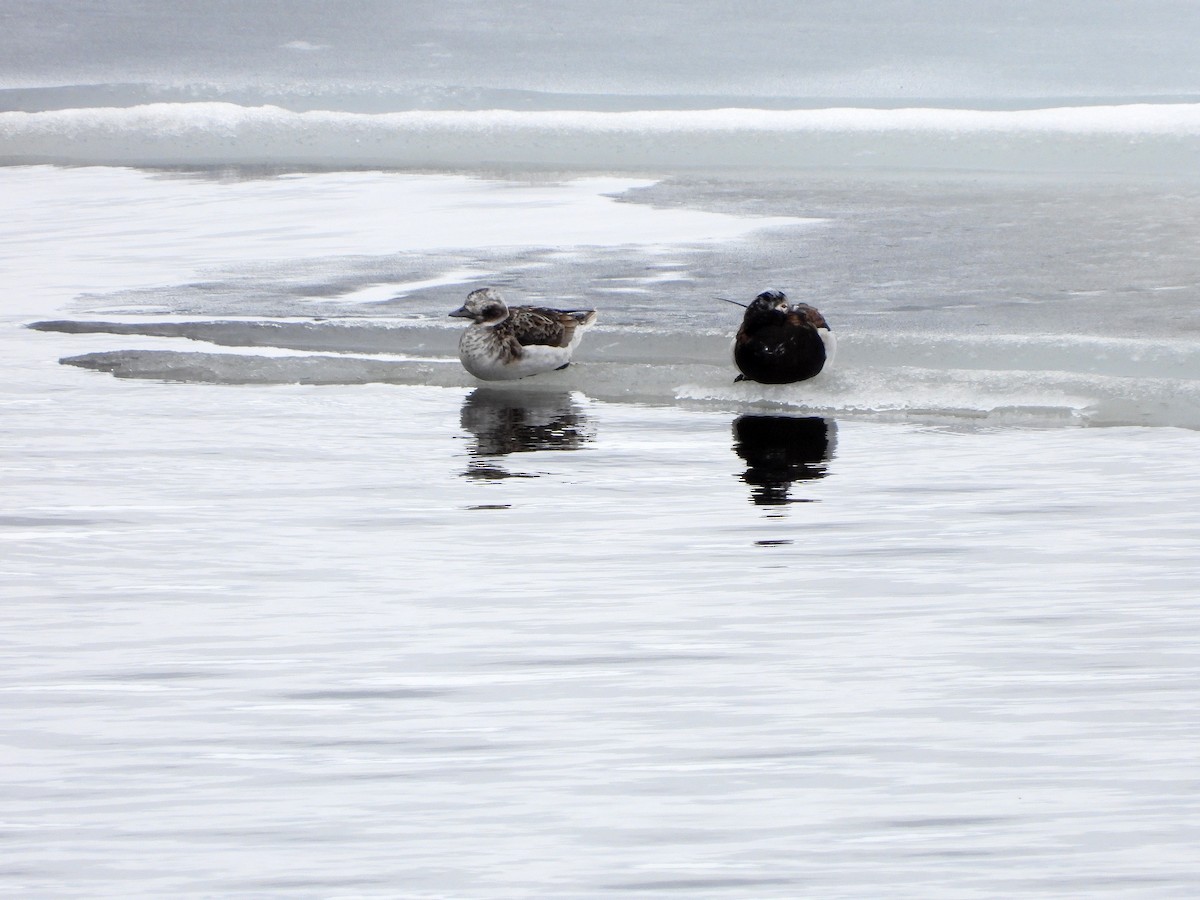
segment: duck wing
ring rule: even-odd
[[[539,307],[523,306],[509,309],[509,318],[504,324],[521,345],[541,345],[561,348],[569,346],[577,329],[591,324],[596,316],[595,310],[561,310]]]
[[[799,325],[806,325],[816,328],[830,329],[825,318],[816,308],[804,303],[798,303],[789,308],[787,315],[787,320],[790,324]]]

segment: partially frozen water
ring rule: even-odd
[[[1193,898],[1200,894],[1198,535],[1200,531],[1200,70],[1195,3],[1070,0],[1042,6],[921,2],[706,4],[395,2],[106,2],[0,0],[0,729],[0,893],[19,898],[1063,898]],[[460,368],[449,312],[483,284],[515,301],[600,309],[572,367],[515,385],[480,385]],[[742,302],[768,287],[821,307],[840,338],[836,368],[802,385],[734,384],[728,348]]]
[[[828,182],[821,185],[675,179],[606,200],[616,183],[507,183],[379,174],[198,181],[101,170],[9,169],[48,223],[36,234],[5,225],[10,315],[2,334],[4,659],[3,888],[14,896],[579,897],[1191,897],[1199,890],[1200,797],[1193,789],[1200,697],[1194,572],[1200,523],[1195,416],[1193,193],[1152,187],[1081,186],[1038,204],[1031,186]],[[442,316],[478,283],[498,283],[519,299],[592,298],[603,318],[568,371],[507,387],[478,386],[460,370]],[[732,385],[729,308],[710,299],[778,284],[823,305],[842,337],[844,365],[806,386]],[[295,220],[285,241],[271,223],[281,206],[328,207],[328,190],[360,214]],[[126,198],[82,207],[76,231],[52,227],[82,192]],[[515,246],[488,246],[487,231],[502,221],[529,233]],[[535,230],[559,218],[588,233],[579,246]],[[964,249],[938,277],[927,274],[932,247]],[[1135,243],[1115,252],[1109,223]],[[1024,233],[1002,224],[1032,208]]]
[[[588,366],[552,376],[554,385],[603,399],[767,405],[822,415],[867,415],[992,424],[1140,424],[1200,427],[1200,354],[1195,237],[1200,231],[1200,188],[1189,182],[1078,182],[1050,187],[1018,178],[676,177],[665,180],[583,177],[507,179],[372,172],[201,177],[94,168],[13,167],[5,171],[17,219],[38,224],[7,237],[11,254],[28,260],[11,275],[9,303],[47,332],[115,334],[127,340],[61,344],[69,363],[127,376],[221,383],[371,383],[471,385],[455,358],[456,327],[446,316],[474,286],[495,284],[513,301],[599,307],[600,321],[576,358]],[[728,348],[738,313],[717,296],[747,299],[770,286],[822,307],[840,337],[837,367],[815,382],[781,388],[731,383]],[[39,319],[35,310],[70,300],[74,318]],[[54,224],[65,217],[75,224],[61,235]],[[215,352],[214,344],[260,352]]]

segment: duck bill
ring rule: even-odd
[[[471,314],[463,307],[447,314],[450,317],[471,318]]]

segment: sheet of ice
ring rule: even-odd
[[[461,284],[487,277],[491,273],[478,269],[455,269],[427,279],[394,283],[375,284],[332,298],[333,302],[353,304],[387,302],[427,288]],[[330,302],[330,298],[325,298],[322,302]]]
[[[867,166],[1084,172],[1126,172],[1193,175],[1200,166],[1200,103],[1140,104],[1017,110],[836,108],[779,110],[765,109],[653,110],[614,112],[567,110],[416,111],[380,114],[321,111],[295,112],[278,107],[209,103],[155,103],[136,107],[0,113],[0,161],[145,165],[241,164],[442,167],[506,164],[612,169],[721,166],[784,168]]]
[[[691,244],[735,239],[757,229],[795,227],[811,223],[799,217],[768,216],[753,218],[678,208],[654,208],[615,200],[621,193],[652,182],[630,178],[592,178],[542,183],[489,181],[462,176],[359,172],[293,175],[225,181],[164,175],[119,168],[0,167],[0,188],[8,213],[0,224],[0,251],[6,263],[6,287],[0,309],[6,315],[46,315],[81,293],[184,283],[213,268],[322,257],[372,256],[462,247],[474,252],[503,247],[533,246],[576,247]]]
[[[771,410],[803,415],[976,426],[1169,426],[1200,429],[1200,353],[1191,348],[1182,373],[1138,377],[1067,368],[1014,368],[1004,354],[1008,341],[984,349],[971,368],[956,368],[952,359],[927,367],[873,358],[870,341],[847,341],[845,356],[832,371],[803,384],[775,386],[733,382],[726,337],[697,342],[694,335],[663,334],[642,348],[625,333],[601,330],[578,353],[570,369],[509,390],[515,396],[547,389],[576,392],[591,399],[738,410]],[[343,340],[333,339],[336,356],[321,353],[315,335],[297,341],[305,355],[260,342],[224,323],[176,326],[179,336],[209,335],[217,344],[261,348],[262,352],[215,350],[158,342],[148,346],[122,339],[122,349],[80,352],[62,359],[66,364],[134,379],[210,384],[429,385],[469,388],[474,382],[457,364],[455,330],[390,330],[380,338],[362,340],[357,351]],[[45,330],[75,333],[170,334],[170,326],[135,327],[46,324]],[[1144,366],[1151,371],[1160,357],[1152,353]],[[917,341],[912,347],[920,356],[927,348]],[[690,359],[676,349],[686,343]]]

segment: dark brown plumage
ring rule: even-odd
[[[495,327],[511,334],[520,345],[541,345],[566,348],[572,341],[576,328],[594,318],[596,313],[592,310],[582,311],[565,311],[541,307],[522,306],[510,308],[508,320]]]
[[[821,372],[832,357],[833,341],[829,327],[823,315],[813,307],[802,303],[789,306],[786,295],[778,291],[768,291],[758,295],[746,309],[743,321],[735,338],[733,354],[735,364],[741,373],[736,380],[750,380],[767,384],[791,383],[812,378]]]

